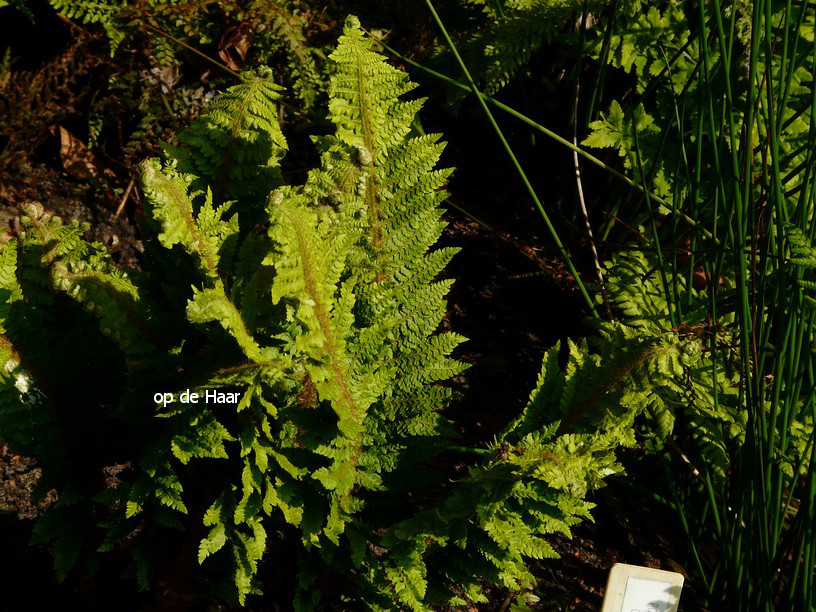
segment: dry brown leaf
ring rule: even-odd
[[[246,56],[254,34],[251,24],[247,22],[243,22],[237,26],[231,28],[224,33],[219,43],[219,56],[229,68],[236,71],[240,71],[243,67]]]
[[[61,126],[55,126],[51,128],[52,133],[60,138],[60,154],[64,168],[69,174],[78,179],[83,180],[95,179],[99,180],[104,178],[114,179],[115,175],[111,170],[101,165],[93,154],[83,142]]]

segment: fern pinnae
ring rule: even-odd
[[[237,213],[225,222],[222,218],[228,207],[225,203],[215,209],[213,205],[211,191],[207,191],[205,199],[195,216],[192,199],[197,193],[187,194],[195,180],[194,176],[181,174],[171,165],[163,169],[157,160],[150,160],[144,164],[142,180],[150,211],[161,229],[157,239],[168,249],[179,243],[195,260],[204,274],[207,285],[204,289],[193,288],[193,295],[188,304],[187,313],[189,321],[199,323],[218,322],[236,341],[248,357],[254,361],[264,361],[263,351],[248,328],[242,314],[227,294],[219,269],[220,250],[231,236],[237,235],[239,230]]]
[[[404,116],[413,116],[421,102],[399,103],[397,99],[415,87],[408,79],[407,75],[388,65],[383,57],[371,50],[373,42],[363,34],[357,18],[349,18],[337,48],[329,57],[337,64],[338,72],[332,79],[329,89],[331,119],[337,126],[337,139],[353,149],[360,171],[365,173],[364,201],[370,224],[371,243],[375,251],[380,249],[382,241],[381,210],[376,173],[382,156],[391,144],[399,142],[408,132],[408,127],[401,124]],[[376,89],[369,90],[369,81],[377,83]]]
[[[52,269],[52,278],[55,286],[67,292],[87,310],[99,318],[101,331],[119,344],[127,354],[134,355],[150,353],[159,345],[157,334],[148,321],[138,288],[125,276],[113,267],[100,270],[87,262],[81,261],[65,265],[55,265]],[[128,325],[121,324],[126,320]]]
[[[304,207],[304,197],[285,189],[272,198],[270,238],[278,245],[279,252],[268,257],[264,262],[275,267],[277,274],[272,287],[272,301],[294,301],[294,317],[305,329],[296,344],[308,359],[306,370],[321,399],[329,402],[338,419],[338,428],[342,436],[317,451],[331,459],[331,465],[317,470],[313,476],[331,492],[332,502],[324,532],[334,542],[344,529],[345,516],[354,504],[351,493],[355,485],[376,477],[360,465],[367,410],[380,393],[381,385],[375,372],[366,369],[350,352],[348,346],[353,321],[352,310],[354,299],[351,280],[341,281],[350,238],[327,211],[320,219],[314,210]]]
[[[87,228],[76,222],[64,225],[60,219],[45,211],[41,204],[35,202],[24,205],[23,230],[21,237],[25,252],[43,249],[39,260],[48,273],[49,286],[54,290],[63,292],[98,319],[100,331],[119,345],[126,354],[130,365],[134,365],[138,355],[149,353],[160,344],[146,313],[149,308],[135,279],[127,272],[119,270],[99,243],[87,243],[81,236]]]
[[[171,169],[163,170],[159,161],[152,158],[144,164],[142,172],[142,182],[153,216],[163,230],[158,237],[164,248],[171,248],[176,244],[180,244],[192,255],[197,256],[205,273],[213,278],[218,276],[217,256],[210,249],[200,232],[194,217],[193,206],[187,191],[195,177],[182,175]]]
[[[361,411],[358,407],[346,382],[349,377],[345,371],[346,367],[340,360],[335,339],[336,335],[323,294],[316,277],[319,273],[315,268],[313,248],[314,239],[307,239],[302,215],[310,214],[283,202],[277,202],[273,214],[273,218],[279,218],[282,222],[276,223],[271,231],[272,237],[286,248],[292,248],[297,255],[299,271],[304,290],[309,297],[316,321],[335,381],[340,391],[339,397],[344,401],[353,421],[359,424],[361,420]],[[279,274],[283,275],[283,260],[268,258],[265,263],[273,264],[278,268]],[[338,276],[337,264],[331,263],[326,271],[332,276]],[[284,294],[284,288],[273,288],[273,299],[280,299]],[[279,230],[286,227],[291,228],[294,239]],[[346,418],[346,412],[341,409],[337,411],[341,419]],[[330,278],[326,281],[332,289],[333,279]],[[278,281],[279,286],[290,279]],[[341,243],[346,239],[342,237],[338,239]],[[340,430],[346,429],[344,424]],[[312,318],[307,314],[306,319]]]
[[[215,202],[219,204],[227,201],[238,202],[237,206],[247,215],[254,209],[259,210],[270,191],[283,184],[279,163],[289,147],[276,117],[276,105],[281,96],[282,88],[274,82],[270,70],[261,68],[256,71],[248,70],[241,74],[241,83],[231,87],[211,105],[206,115],[197,120],[179,136],[179,146],[165,146],[165,154],[176,161],[179,171],[197,177],[194,188],[203,190],[205,185],[212,190]]]
[[[596,407],[599,401],[610,391],[620,384],[647,361],[657,359],[663,352],[673,350],[669,347],[648,343],[644,346],[635,347],[631,354],[622,349],[623,357],[611,368],[600,372],[600,379],[593,377],[588,391],[584,392],[580,398],[576,398],[569,412],[564,416],[557,433],[564,433],[579,422]]]

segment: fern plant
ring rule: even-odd
[[[615,451],[635,443],[635,419],[660,419],[660,410],[682,393],[676,381],[700,357],[694,340],[669,334],[642,336],[614,326],[596,348],[570,344],[566,370],[558,369],[558,346],[548,352],[538,384],[524,413],[485,448],[464,449],[480,459],[453,483],[429,467],[428,459],[454,448],[455,428],[443,415],[453,393],[445,383],[467,367],[451,356],[463,337],[439,330],[451,281],[435,280],[457,250],[434,247],[444,227],[439,207],[449,170],[434,169],[444,148],[437,135],[413,136],[410,126],[423,101],[402,98],[415,86],[376,52],[355,18],[349,18],[331,60],[329,117],[335,132],[317,139],[321,162],[302,185],[285,185],[278,165],[288,146],[275,117],[280,90],[267,71],[248,72],[171,146],[143,166],[145,273],[116,269],[102,245],[85,242],[80,224],[63,224],[37,203],[27,205],[23,232],[0,250],[0,435],[14,450],[37,458],[43,470],[40,488],[58,492],[59,500],[36,522],[36,540],[51,545],[60,580],[73,569],[93,572],[103,557],[126,553],[141,589],[161,584],[166,604],[178,605],[194,580],[194,563],[202,564],[197,584],[215,596],[243,604],[263,587],[259,575],[273,545],[297,558],[296,607],[308,610],[327,597],[377,609],[486,602],[485,587],[493,583],[522,594],[534,585],[527,561],[555,555],[542,535],[563,532],[590,515],[589,493],[621,468]],[[318,586],[327,574],[342,578],[333,588]]]

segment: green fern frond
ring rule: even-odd
[[[812,246],[811,242],[799,228],[792,224],[788,224],[785,229],[785,235],[791,250],[791,256],[790,261],[795,265],[809,269],[816,268],[816,249]]]
[[[693,306],[705,297],[686,286],[686,280],[680,276],[670,276],[668,282],[676,287],[683,299],[692,298],[688,318],[679,329],[673,329],[669,317],[667,300],[654,262],[641,252],[624,252],[609,263],[607,288],[610,299],[625,313],[624,326],[616,328],[605,326],[607,352],[616,353],[615,347],[629,338],[637,338],[666,348],[656,353],[657,358],[652,367],[635,374],[639,384],[621,398],[629,405],[643,405],[649,413],[661,437],[673,430],[675,418],[684,418],[689,425],[696,450],[703,455],[717,478],[724,478],[729,470],[728,447],[741,439],[745,432],[745,413],[740,409],[735,364],[728,348],[730,341],[728,335],[721,331],[711,330],[714,336],[706,343],[692,335],[685,339],[679,333],[685,326],[691,329],[706,328],[705,308]],[[722,353],[717,359],[709,353],[716,349]]]
[[[353,281],[342,280],[351,237],[328,212],[321,214],[305,206],[306,199],[288,190],[275,192],[272,199],[270,236],[277,246],[277,251],[266,258],[264,262],[275,267],[276,276],[270,292],[274,304],[285,300],[291,310],[290,315],[300,328],[294,348],[306,361],[306,369],[320,399],[329,402],[338,419],[337,426],[342,436],[316,451],[331,460],[331,465],[317,470],[313,475],[332,495],[332,506],[326,530],[327,535],[334,540],[342,530],[342,514],[350,509],[349,494],[361,478],[366,478],[365,470],[359,472],[362,440],[368,409],[382,392],[382,381],[375,367],[358,362],[351,349],[354,301]]]
[[[289,4],[272,0],[256,0],[250,4],[250,14],[256,14],[259,19],[268,20],[269,28],[260,35],[270,48],[281,48],[287,59],[287,79],[291,82],[293,91],[301,103],[298,113],[309,114],[323,89],[321,70],[318,65],[323,58],[319,48],[308,40],[305,31],[308,25],[307,19],[294,7]]]
[[[257,72],[245,71],[241,76],[241,83],[231,87],[211,104],[207,113],[179,135],[180,147],[166,146],[167,155],[177,160],[179,171],[197,176],[196,189],[210,188],[218,205],[235,199],[244,204],[245,212],[260,206],[271,191],[283,183],[278,164],[288,148],[277,118],[277,103],[281,96],[282,88],[273,81],[271,71],[261,68]]]
[[[584,6],[591,12],[598,11],[605,3],[598,1],[588,3],[577,0],[512,0],[500,2],[488,2],[481,0],[462,0],[466,4],[476,6],[483,15],[478,26],[472,29],[464,40],[456,44],[469,70],[485,93],[495,94],[526,69],[535,53],[548,44],[576,38],[575,25],[579,20]],[[450,74],[456,72],[447,53],[436,60],[445,65],[443,72]],[[459,90],[450,91],[451,101],[460,102],[464,94]]]
[[[59,13],[70,19],[79,21],[85,24],[98,24],[103,28],[110,42],[111,50],[111,55],[113,55],[126,36],[123,26],[118,20],[122,10],[126,5],[125,0],[48,0],[52,7]]]
[[[406,74],[389,66],[372,48],[373,41],[364,36],[356,19],[348,19],[336,51],[330,57],[337,67],[330,84],[330,118],[337,128],[334,135],[324,140],[321,170],[310,173],[304,193],[319,203],[327,201],[337,204],[342,217],[354,233],[357,251],[352,260],[360,278],[358,311],[371,326],[360,333],[358,348],[372,360],[388,364],[392,378],[383,404],[391,406],[388,411],[404,412],[400,400],[421,393],[425,385],[460,374],[465,366],[447,357],[463,339],[451,334],[434,335],[444,313],[444,300],[450,282],[432,282],[457,250],[441,249],[428,253],[443,231],[438,205],[445,196],[441,189],[450,171],[433,170],[443,149],[436,135],[408,139],[410,125],[423,100],[404,102],[399,97],[414,89]],[[383,345],[383,337],[395,338],[399,341]]]
[[[46,213],[40,204],[34,203],[24,206],[25,215],[22,220],[24,230],[20,238],[21,248],[28,252],[40,254],[39,259],[42,267],[48,270],[52,287],[65,293],[98,318],[101,331],[120,345],[127,354],[133,356],[149,352],[155,348],[152,339],[154,332],[144,313],[148,307],[142,300],[140,289],[129,274],[118,269],[100,243],[86,243],[82,238],[85,229],[77,223],[63,225],[61,219]]]

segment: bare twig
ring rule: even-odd
[[[608,318],[612,320],[612,313],[605,285],[604,278],[585,200],[582,182],[579,157],[577,152],[578,146],[578,107],[580,91],[580,82],[581,60],[576,70],[573,124],[573,142],[574,148],[572,149],[577,191],[580,207],[584,220],[587,237],[592,253],[595,270]],[[582,13],[581,26],[581,35],[583,41],[583,33],[586,23],[586,5]]]
[[[121,214],[135,184],[136,176],[135,178],[135,174],[131,179],[118,206],[114,216],[114,220]]]
[[[500,607],[498,612],[505,612],[513,601],[513,598],[516,593],[511,591],[502,603]]]
[[[593,260],[607,315],[611,319],[612,315],[599,258],[590,222],[583,191],[579,159],[577,154],[573,149],[573,157],[578,197],[582,214],[584,219],[587,236],[593,256]],[[573,142],[577,147],[577,123],[575,124],[573,138]],[[577,105],[577,96],[576,98],[576,107]]]

